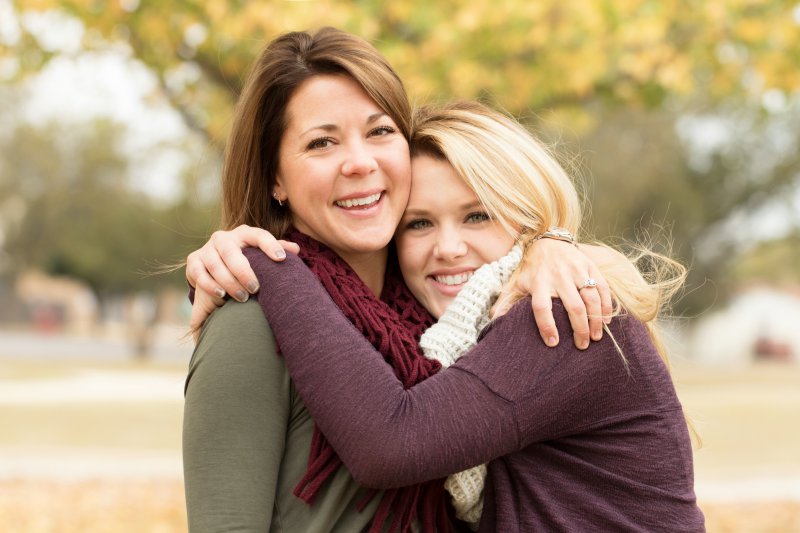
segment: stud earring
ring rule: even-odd
[[[277,192],[274,192],[273,195],[274,199],[278,202],[279,206],[283,207],[284,205],[284,201],[281,200]]]

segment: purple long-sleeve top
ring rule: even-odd
[[[704,518],[696,503],[693,485],[692,451],[686,424],[672,381],[643,324],[630,318],[616,317],[609,328],[625,356],[624,361],[608,335],[582,352],[567,343],[548,349],[538,335],[527,298],[491,324],[476,347],[449,368],[406,390],[377,350],[349,322],[301,260],[291,254],[284,263],[273,263],[257,250],[246,251],[262,287],[259,298],[295,384],[313,418],[357,481],[376,488],[398,487],[444,476],[481,463],[489,463],[480,531],[704,531]],[[561,331],[570,329],[567,314],[556,300],[553,307],[557,325]]]

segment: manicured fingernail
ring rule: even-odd
[[[552,336],[547,339],[547,346],[551,347],[555,347],[558,343],[558,339],[554,336]]]
[[[221,288],[218,287],[214,289],[214,293],[218,298],[222,299],[224,298],[226,294],[224,290]]]
[[[247,284],[247,288],[250,293],[253,294],[257,292],[259,288],[259,284],[256,280],[252,280]]]
[[[235,297],[237,301],[242,302],[242,303],[247,301],[249,297],[249,296],[245,291],[239,290],[238,292],[237,290]]]
[[[273,251],[274,255],[278,258],[280,259],[284,259],[286,257],[286,253],[284,249],[282,248],[278,248]]]

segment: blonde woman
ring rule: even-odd
[[[423,335],[422,344],[452,366],[414,385],[405,386],[371,344],[339,312],[302,262],[291,256],[283,263],[274,263],[257,253],[247,252],[262,286],[261,304],[294,381],[312,416],[356,480],[367,486],[390,488],[445,476],[487,463],[485,483],[473,475],[483,499],[477,505],[479,531],[704,531],[704,518],[695,501],[690,437],[653,321],[685,273],[676,263],[654,254],[649,259],[674,274],[648,283],[628,258],[610,250],[599,257],[600,268],[612,287],[616,310],[606,336],[582,353],[566,343],[550,349],[536,336],[527,298],[522,297],[501,317],[490,322],[487,312],[505,279],[516,274],[522,250],[553,225],[577,233],[581,213],[574,187],[561,167],[517,122],[478,104],[465,103],[425,110],[418,115],[412,140],[412,191],[395,240],[404,279],[416,298],[440,321]],[[567,328],[568,316],[557,300],[553,307],[557,327]],[[589,279],[579,290],[596,290]]]

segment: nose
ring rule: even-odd
[[[361,140],[358,140],[348,143],[346,154],[341,169],[342,174],[346,176],[357,176],[366,175],[378,169],[378,164],[376,159],[369,146]]]
[[[435,257],[444,261],[452,261],[467,254],[467,244],[463,238],[460,231],[456,228],[452,228],[442,227],[438,233],[436,243],[434,249],[434,253]]]

